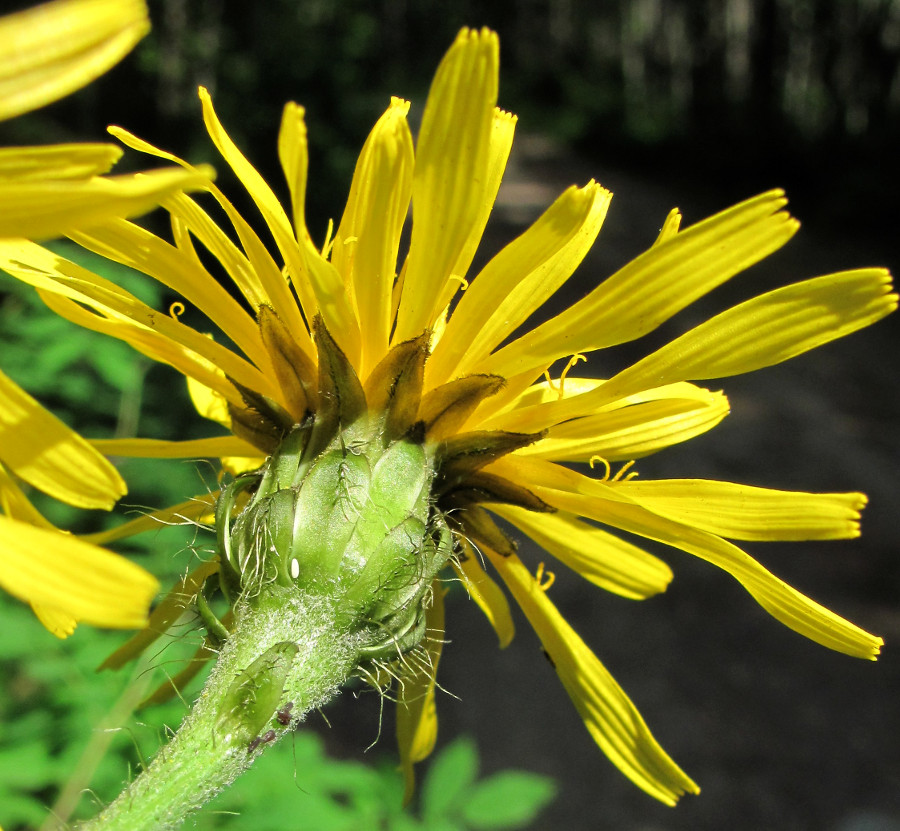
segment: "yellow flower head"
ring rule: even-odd
[[[35,510],[14,477],[62,501],[83,508],[110,509],[126,491],[125,483],[107,459],[0,372],[0,587],[30,604],[42,623],[59,638],[70,635],[79,621],[109,627],[138,628],[146,625],[149,605],[159,589],[158,581],[141,568],[127,560],[56,529]]]
[[[691,383],[766,367],[871,324],[897,306],[885,269],[866,269],[828,275],[769,292],[712,318],[611,377],[573,374],[578,358],[648,333],[698,298],[783,245],[798,229],[779,190],[762,194],[682,230],[677,210],[668,215],[656,244],[563,312],[530,329],[529,320],[574,272],[600,231],[612,195],[595,182],[566,190],[533,225],[472,276],[470,266],[495,199],[511,146],[516,117],[497,109],[498,41],[493,32],[463,30],[436,71],[415,143],[406,120],[409,103],[394,98],[362,148],[343,216],[333,237],[318,249],[306,229],[307,148],[303,109],[292,102],[284,110],[277,150],[292,198],[289,212],[227,135],[205,90],[199,92],[209,136],[257,205],[276,246],[274,254],[211,180],[205,187],[229,220],[227,234],[194,198],[179,193],[163,203],[173,219],[171,244],[123,218],[71,235],[81,245],[158,279],[206,315],[218,332],[213,338],[143,304],[120,287],[29,242],[0,244],[0,266],[39,289],[49,306],[74,322],[119,338],[186,375],[198,410],[231,429],[228,437],[178,443],[146,439],[97,443],[108,454],[171,457],[219,456],[236,477],[218,500],[218,527],[225,592],[259,591],[266,580],[335,586],[360,605],[364,587],[403,577],[404,603],[370,611],[403,651],[417,644],[415,632],[443,629],[443,589],[420,583],[448,561],[506,645],[514,629],[505,595],[482,566],[490,563],[529,620],[591,734],[617,767],[648,793],[668,804],[698,788],[660,748],[628,697],[551,602],[551,574],[526,568],[494,517],[509,521],[560,561],[602,588],[636,600],[664,590],[673,575],[667,565],[617,533],[657,540],[700,557],[730,573],[775,618],[821,644],[857,657],[875,658],[882,642],[781,582],[731,541],[855,537],[863,495],[782,492],[705,480],[643,481],[611,465],[634,460],[713,428],[728,412],[726,397]],[[440,654],[439,638],[420,646],[420,664],[374,660],[369,669],[379,684],[390,671],[403,675],[398,730],[407,777],[435,743],[434,674]],[[419,557],[386,575],[360,547],[362,536],[386,547],[401,526]],[[371,505],[390,513],[389,493],[410,491],[396,526],[365,513]],[[110,130],[130,147],[193,168],[116,127]],[[306,482],[315,477],[339,483],[328,498],[307,499]],[[198,517],[210,510],[209,496],[158,515]],[[212,255],[244,300],[236,300],[206,268]],[[250,511],[254,504],[268,512],[269,556]],[[210,568],[181,584],[177,603],[192,596]],[[316,551],[313,566],[290,555],[296,546]],[[560,464],[600,462],[603,476]],[[118,531],[122,536],[150,525],[143,519]],[[340,548],[330,543],[352,519]],[[352,583],[342,583],[341,570],[355,570]],[[408,251],[402,252],[411,205]]]
[[[56,530],[33,508],[14,476],[55,497],[79,507],[109,509],[125,492],[125,485],[109,461],[0,372],[0,586],[30,604],[48,629],[62,638],[72,633],[78,620],[104,626],[136,628],[146,624],[148,607],[158,588],[158,582],[144,570],[108,552]],[[125,56],[150,29],[145,0],[59,0],[0,18],[0,120],[8,119],[55,101],[94,80]],[[50,237],[115,216],[135,215],[153,208],[162,196],[197,183],[197,177],[174,168],[140,176],[102,177],[122,154],[116,146],[96,144],[0,148],[0,237]]]
[[[135,216],[153,209],[162,197],[176,190],[197,188],[199,177],[174,168],[114,177],[104,176],[121,156],[121,149],[109,144],[68,144],[43,146],[0,148],[0,237],[50,238],[117,216]],[[0,120],[11,118],[50,103],[78,89],[100,76],[125,56],[150,29],[145,0],[56,0],[0,19]]]

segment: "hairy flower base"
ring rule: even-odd
[[[449,530],[440,513],[432,511],[430,488],[434,470],[422,442],[422,433],[383,445],[380,434],[368,440],[357,437],[359,430],[342,431],[320,455],[315,453],[317,426],[322,424],[311,415],[304,425],[295,426],[259,472],[242,476],[224,490],[217,503],[216,526],[222,557],[220,574],[222,591],[231,601],[246,595],[251,601],[274,584],[329,598],[339,610],[342,626],[365,637],[364,655],[372,659],[391,659],[417,646],[425,632],[425,609],[432,582],[453,553]],[[254,494],[232,523],[231,515],[237,497],[251,488]]]

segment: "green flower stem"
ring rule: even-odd
[[[355,669],[359,659],[359,636],[352,633],[345,615],[331,596],[304,594],[282,586],[270,585],[258,596],[237,606],[233,629],[198,700],[171,742],[161,750],[153,762],[96,818],[78,827],[83,831],[160,831],[178,828],[190,814],[200,808],[247,769],[258,756],[296,724],[284,725],[275,716],[289,701],[294,703],[289,715],[301,717],[330,700]]]

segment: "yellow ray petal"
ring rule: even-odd
[[[280,268],[276,264],[257,235],[219,188],[208,182],[206,188],[226,213],[238,236],[251,267],[250,272],[241,272],[241,268],[230,255],[230,248],[222,241],[224,236],[210,219],[196,204],[186,204],[185,199],[174,198],[166,203],[166,208],[174,211],[222,263],[254,308],[264,303],[271,305],[282,319],[290,326],[295,338],[311,357],[315,354],[309,332]],[[189,163],[152,145],[120,127],[110,126],[107,130],[127,146],[138,151],[179,164],[189,170],[195,169]]]
[[[308,171],[308,152],[307,131],[305,123],[305,109],[294,102],[289,102],[284,106],[278,138],[278,156],[288,184],[292,205],[293,222],[296,239],[300,240],[309,235],[305,220],[305,201]]]
[[[254,273],[258,279],[258,286],[248,286],[249,290],[255,293],[260,290],[264,293],[263,302],[272,306],[280,318],[288,324],[295,339],[311,359],[315,357],[315,350],[309,330],[290,288],[290,284],[283,271],[279,269],[258,236],[219,189],[214,187],[211,192],[225,211],[237,233]]]
[[[890,273],[884,269],[860,269],[827,275],[777,289],[738,305],[706,321],[615,376],[606,385],[585,397],[585,404],[596,405],[648,387],[687,379],[702,380],[740,374],[776,364],[865,327],[884,317],[897,307],[897,295],[891,293]]]
[[[181,295],[202,312],[232,340],[254,363],[265,368],[269,366],[267,354],[260,339],[258,328],[254,320],[208,271],[194,258],[137,225],[124,220],[114,220],[101,226],[71,235],[71,239],[83,247],[102,256],[144,273]]]
[[[567,377],[556,381],[548,380],[530,384],[519,390],[514,397],[509,397],[494,415],[480,422],[480,426],[495,429],[493,425],[501,423],[504,418],[520,419],[523,413],[530,413],[530,408],[545,404],[552,404],[593,390],[604,383],[606,379],[575,377]],[[595,411],[584,411],[581,416],[591,415]],[[513,412],[512,416],[506,415]],[[673,395],[669,397],[680,397]]]
[[[497,254],[473,281],[460,300],[428,365],[428,385],[435,385],[466,371],[480,361],[533,313],[570,277],[594,242],[605,217],[611,197],[611,193],[592,182],[583,188],[569,187],[528,230]]]
[[[203,562],[193,570],[185,574],[163,599],[158,603],[149,617],[147,626],[108,656],[97,669],[118,669],[137,656],[160,637],[164,635],[196,598],[207,578],[217,573],[219,569],[219,563],[217,558]]]
[[[295,238],[293,229],[282,207],[269,187],[232,141],[217,118],[208,92],[201,86],[200,93],[204,118],[211,139],[247,190],[262,214],[273,236],[297,289],[307,319],[311,319],[317,312],[321,314],[329,330],[351,361],[357,360],[360,342],[359,324],[351,308],[337,272],[331,264],[323,259],[307,237]]]
[[[164,201],[163,206],[193,234],[221,264],[253,309],[272,301],[257,270],[246,256],[228,237],[197,202],[185,194],[177,194]],[[277,275],[279,282],[284,282],[276,266],[272,263],[271,268]]]
[[[0,515],[0,586],[16,597],[93,625],[117,628],[138,628],[146,625],[149,605],[158,590],[158,581],[143,569],[123,558],[61,532],[41,529]]]
[[[53,634],[62,639],[69,637],[74,631],[77,625],[76,619],[67,613],[48,607],[32,603],[31,608],[42,624]]]
[[[259,450],[235,436],[223,436],[210,438],[179,441],[172,441],[149,439],[121,439],[91,440],[91,444],[100,452],[107,456],[183,459],[196,458],[219,458],[225,456],[243,456],[256,459],[259,455]]]
[[[591,526],[564,512],[539,514],[513,506],[490,505],[490,509],[513,524],[564,564],[603,589],[631,599],[643,599],[665,591],[674,574],[666,563],[645,551],[598,528]]]
[[[693,402],[699,408],[706,406],[716,409],[722,405],[719,394],[685,381],[646,389],[600,405],[592,402],[592,397],[588,395],[608,382],[604,379],[566,376],[556,380],[541,381],[519,389],[516,395],[508,396],[496,412],[479,421],[480,429],[506,429],[529,432],[560,426],[573,419],[584,419],[632,406],[669,399]]]
[[[610,408],[596,415],[573,419],[550,427],[544,439],[518,452],[522,454],[557,461],[588,461],[594,456],[600,456],[608,462],[637,459],[678,443],[686,441],[715,427],[729,412],[729,402],[722,393],[703,391],[708,393],[703,399],[664,398]],[[516,424],[514,412],[506,419],[512,430],[522,429]]]
[[[861,629],[784,583],[738,547],[713,534],[653,513],[613,487],[551,463],[509,456],[494,463],[487,470],[514,480],[557,509],[595,520],[633,534],[658,541],[695,555],[730,573],[770,614],[785,625],[816,642],[849,655],[874,660],[884,640]]]
[[[484,195],[489,179],[491,132],[497,96],[499,65],[499,46],[496,34],[485,29],[479,32],[463,28],[440,64],[430,89],[417,142],[413,191],[413,220],[409,256],[393,342],[398,343],[417,336],[432,326],[443,307],[440,302],[447,282],[483,212]]]
[[[334,270],[319,254],[311,240],[305,221],[305,202],[308,166],[308,147],[304,108],[292,101],[284,106],[278,138],[278,155],[288,183],[292,206],[294,239],[300,246],[292,245],[287,230],[290,226],[279,203],[263,181],[230,141],[221,126],[216,126],[222,133],[229,150],[244,170],[248,180],[259,193],[259,198],[253,196],[271,228],[290,272],[302,306],[309,321],[318,309],[320,302],[313,284],[318,276],[326,285],[336,286]],[[213,110],[205,90],[200,88],[205,110]],[[279,229],[272,228],[273,220],[277,223]]]
[[[462,545],[465,557],[454,563],[454,568],[464,585],[471,599],[475,601],[488,620],[498,636],[500,649],[507,647],[515,635],[515,628],[506,597],[494,581],[488,576],[479,563],[478,556],[471,546],[463,540]]]
[[[443,293],[436,302],[436,308],[446,308],[457,291],[466,286],[465,277],[479,246],[498,193],[512,147],[517,117],[500,109],[495,107],[490,137],[489,156],[485,184],[481,197],[480,210],[459,255],[450,272],[453,278],[446,283]]]
[[[539,585],[515,555],[505,558],[488,551],[488,555],[538,635],[565,688],[595,741],[616,767],[635,784],[665,804],[674,805],[683,793],[699,793],[699,788],[675,763],[658,744],[632,702],[581,638],[567,623]]]
[[[143,0],[58,0],[0,18],[0,120],[10,118],[54,101],[89,83],[121,60],[150,29],[146,6]]]
[[[187,666],[173,676],[169,677],[139,703],[137,709],[141,710],[156,705],[166,703],[177,695],[181,696],[182,692],[206,665],[208,661],[218,655],[218,649],[211,645],[210,638],[206,637],[200,647],[187,660]],[[228,628],[233,614],[229,611],[221,620],[224,627]]]
[[[114,467],[83,439],[29,396],[5,375],[0,372],[0,457],[4,465],[25,481],[51,496],[78,507],[110,509],[127,490],[124,482]]]
[[[170,152],[161,149],[143,140],[121,127],[114,125],[107,126],[107,132],[117,138],[124,144],[132,149],[179,165],[188,170],[194,170],[195,168],[187,162]]]
[[[83,180],[0,182],[0,237],[42,239],[61,236],[79,229],[92,227],[114,217],[131,217],[145,213],[155,207],[168,195],[178,190],[196,190],[204,187],[214,172],[205,167],[194,172],[168,168],[137,174],[108,177],[95,177]]]
[[[19,182],[48,180],[83,179],[106,173],[122,155],[122,150],[112,144],[64,144],[29,147],[0,147],[0,180],[13,180]]]
[[[376,124],[366,141],[356,166],[348,200],[332,249],[332,261],[352,294],[359,318],[363,341],[360,369],[362,379],[387,352],[391,325],[391,290],[394,279],[401,233],[411,197],[414,160],[412,138],[406,119],[409,102],[393,99],[390,107]]]
[[[675,236],[679,231],[682,218],[682,214],[677,208],[673,208],[667,216],[656,240],[654,246],[662,244]]]
[[[13,519],[19,520],[39,527],[55,530],[55,526],[43,517],[29,500],[23,491],[15,480],[0,463],[0,514],[4,514]]]
[[[559,358],[581,352],[586,352],[632,340],[650,331],[701,296],[779,248],[796,232],[799,224],[781,209],[786,203],[782,192],[776,190],[755,197],[675,234],[663,243],[652,247],[606,280],[586,297],[555,317],[503,348],[479,365],[479,371],[513,374],[540,361],[547,365]]]
[[[633,480],[611,483],[615,490],[626,495],[652,512],[726,538],[745,540],[815,540],[852,538],[859,535],[860,512],[867,502],[866,497],[859,493],[834,493],[818,494],[774,490],[724,482],[695,480]]]
[[[174,340],[149,328],[135,326],[132,322],[106,318],[85,309],[79,304],[60,295],[38,289],[38,295],[48,307],[62,317],[80,326],[124,341],[152,360],[169,365],[185,376],[193,378],[218,392],[223,398],[239,407],[245,406],[240,394],[225,378],[222,372],[210,360],[179,344]]]
[[[228,407],[228,400],[215,390],[202,384],[191,377],[187,377],[186,380],[189,394],[194,407],[201,416],[221,424],[230,431],[232,426],[230,413]]]
[[[19,240],[0,241],[0,268],[45,293],[50,292],[62,296],[55,302],[50,301],[51,308],[82,325],[126,340],[137,348],[151,344],[161,347],[159,354],[180,355],[182,360],[173,364],[182,371],[185,361],[199,362],[202,357],[207,363],[201,368],[205,377],[212,373],[210,367],[215,367],[245,386],[262,392],[275,400],[279,400],[279,391],[266,376],[235,353],[202,334],[167,315],[154,310],[117,285],[35,244]],[[61,298],[68,298],[93,309],[96,313],[86,311],[82,305],[67,304]],[[222,377],[217,377],[214,388],[221,390],[223,385]],[[235,397],[235,390],[226,394]]]
[[[482,400],[474,412],[469,416],[464,426],[467,430],[484,429],[485,425],[490,424],[498,413],[502,413],[511,407],[515,407],[522,396],[526,395],[528,390],[533,387],[535,379],[543,373],[545,367],[538,366],[507,379],[505,385],[493,395]]]
[[[897,307],[897,296],[891,293],[890,273],[883,269],[862,269],[824,276],[785,287],[749,300],[714,317],[667,344],[605,382],[581,394],[520,410],[516,415],[517,429],[537,430],[588,414],[625,398],[687,379],[702,380],[744,373],[775,364],[865,327],[887,315]]]
[[[431,671],[420,666],[403,672],[398,689],[398,702],[396,722],[396,732],[402,769],[405,781],[404,804],[408,803],[413,795],[415,780],[413,766],[429,756],[435,745],[437,733],[437,719],[435,701],[435,679],[443,645],[444,619],[443,589],[437,581],[433,584],[433,602],[426,614],[427,631],[432,634],[425,643]]]

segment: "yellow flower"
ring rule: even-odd
[[[144,0],[56,0],[49,3],[0,18],[0,119],[6,119],[46,105],[75,91],[103,74],[126,55],[151,29]]]
[[[137,174],[104,177],[121,155],[119,147],[101,144],[71,144],[34,147],[0,148],[0,237],[50,238],[116,216],[137,216],[155,207],[162,197],[177,190],[197,188],[199,177],[173,168]],[[0,18],[0,121],[48,104],[89,83],[120,61],[150,29],[145,0],[58,0]]]
[[[823,645],[858,657],[875,658],[882,642],[781,582],[730,540],[823,539],[856,537],[863,495],[784,492],[704,480],[640,481],[611,469],[707,431],[728,413],[726,397],[690,383],[767,367],[870,324],[896,308],[887,271],[871,268],[828,275],[773,291],[724,312],[610,377],[574,377],[570,370],[582,355],[638,338],[786,242],[797,230],[781,191],[767,192],[682,230],[677,210],[668,215],[656,244],[569,308],[537,326],[522,328],[573,273],[599,232],[612,195],[594,182],[566,190],[530,228],[471,278],[468,272],[499,187],[512,141],[516,117],[497,109],[498,43],[492,32],[463,30],[441,64],[431,87],[415,147],[406,118],[409,103],[394,98],[363,146],[338,232],[319,250],[305,227],[307,149],[302,107],[290,102],[284,110],[277,148],[292,198],[289,215],[219,123],[208,92],[201,89],[203,116],[211,138],[259,208],[278,251],[274,256],[215,184],[205,186],[233,226],[237,244],[193,198],[179,193],[163,203],[172,216],[173,244],[122,218],[70,236],[82,246],[157,278],[203,312],[233,348],[143,304],[120,287],[29,242],[0,244],[0,267],[40,290],[50,307],[76,323],[116,337],[186,375],[198,411],[229,427],[232,435],[199,441],[110,440],[94,442],[106,454],[179,458],[217,456],[235,473],[252,470],[305,425],[330,423],[350,459],[356,418],[377,422],[388,440],[418,431],[435,467],[429,497],[436,524],[453,529],[453,566],[506,645],[514,634],[506,596],[481,565],[490,562],[530,622],[592,736],[617,767],[645,791],[669,805],[697,787],[660,748],[630,700],[550,600],[551,575],[528,570],[491,514],[511,522],[564,564],[602,588],[636,600],[664,590],[673,575],[666,564],[615,532],[661,541],[707,560],[731,574],[779,621]],[[398,734],[409,785],[413,764],[429,754],[435,737],[434,674],[442,647],[435,638],[425,641],[424,669],[402,668]],[[130,147],[191,167],[117,127],[110,130]],[[434,587],[424,627],[443,630],[442,589]],[[203,264],[213,255],[245,301],[237,302]],[[209,495],[159,515],[197,517],[211,508]],[[601,479],[558,463],[596,461],[606,469]],[[413,220],[405,256],[400,252],[410,202]],[[121,536],[150,526],[144,518],[115,532]],[[377,684],[393,668],[375,665]],[[435,530],[428,556],[442,549]],[[219,519],[230,523],[230,502]]]
[[[12,475],[55,497],[79,507],[109,509],[125,492],[125,484],[107,460],[0,372],[0,586],[31,605],[45,626],[61,638],[70,635],[78,621],[113,627],[146,626],[148,606],[159,586],[146,571],[100,548],[78,540],[52,527],[32,506]],[[129,176],[103,177],[121,155],[120,148],[102,143],[0,148],[0,237],[48,238],[116,216],[131,216],[151,210],[165,194],[195,186],[202,177],[174,168]],[[0,119],[8,119],[57,100],[92,81],[124,57],[150,29],[144,0],[60,0],[0,18]]]
[[[78,507],[110,509],[126,491],[125,484],[110,463],[84,440],[38,404],[5,375],[0,372],[0,587],[30,604],[42,623],[59,638],[70,635],[78,621],[109,627],[134,628],[146,626],[148,606],[158,590],[158,581],[144,570],[121,557],[57,530],[34,509],[11,474],[54,497]]]

